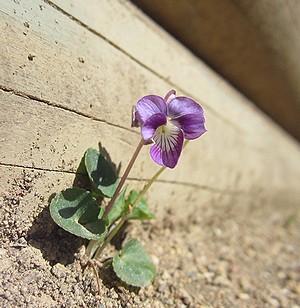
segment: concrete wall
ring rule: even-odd
[[[162,219],[168,208],[176,208],[175,220],[180,220],[200,209],[202,204],[228,204],[234,199],[242,206],[253,203],[264,205],[266,202],[275,206],[296,206],[300,193],[297,181],[300,175],[299,146],[285,133],[243,96],[165,32],[154,24],[130,3],[125,1],[88,1],[63,1],[20,0],[16,1],[1,1],[1,66],[0,159],[0,185],[3,193],[11,189],[15,179],[30,171],[34,176],[35,193],[28,191],[18,206],[18,216],[25,220],[28,213],[37,212],[48,205],[47,199],[53,193],[72,185],[77,167],[84,152],[89,147],[98,147],[99,140],[105,146],[115,162],[122,164],[121,174],[140,139],[139,130],[130,128],[131,116],[131,107],[142,95],[151,94],[163,95],[171,88],[177,89],[178,94],[192,97],[204,106],[208,132],[198,140],[189,143],[176,169],[165,172],[151,191],[156,193],[148,196],[150,207],[157,209],[158,219]],[[141,187],[153,174],[158,167],[149,159],[148,148],[143,150],[131,175],[130,185]]]

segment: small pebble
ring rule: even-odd
[[[268,303],[273,307],[280,307],[280,302],[275,298],[270,297],[269,299],[268,297]]]
[[[193,302],[193,300],[189,293],[183,288],[182,287],[179,291],[180,297],[182,301],[185,305],[190,306]]]
[[[240,299],[245,300],[249,300],[250,298],[250,296],[246,293],[240,293],[239,296]]]
[[[52,274],[56,277],[60,279],[66,276],[67,272],[66,274],[67,271],[64,265],[63,265],[59,263],[55,264],[52,268]]]
[[[214,279],[213,284],[216,285],[226,287],[230,285],[230,282],[226,276],[220,275],[222,276],[218,276]]]

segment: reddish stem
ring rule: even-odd
[[[144,143],[143,139],[141,139],[130,161],[121,179],[115,192],[113,196],[109,202],[102,217],[104,219],[106,218],[118,196],[124,184],[125,180],[126,180],[133,165]]]

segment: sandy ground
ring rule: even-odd
[[[157,221],[142,223],[135,222],[128,224],[122,235],[108,251],[107,256],[117,247],[132,236],[141,240],[153,259],[158,271],[157,277],[153,284],[143,289],[128,287],[118,280],[110,268],[100,269],[101,295],[97,295],[97,284],[91,268],[84,269],[80,257],[86,243],[61,229],[52,222],[48,209],[48,196],[39,194],[34,185],[37,178],[44,174],[31,171],[22,171],[17,179],[9,179],[8,190],[2,193],[0,207],[1,222],[0,277],[0,307],[173,307],[300,307],[300,225],[298,209],[284,206],[275,209],[261,204],[244,205],[233,202],[229,207],[217,203],[204,206],[199,199],[199,212],[194,214],[189,220],[175,224],[171,221],[176,212],[176,207],[189,205],[176,204],[162,224]],[[37,204],[27,204],[27,195],[36,195]]]

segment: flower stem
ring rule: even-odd
[[[127,212],[121,219],[116,226],[111,232],[100,247],[98,249],[95,255],[95,259],[99,258],[105,248],[111,240],[113,238],[123,225],[128,219],[132,210],[141,200],[144,195],[159,176],[166,168],[167,167],[161,167],[156,173],[145,185],[139,196],[136,200],[131,207],[130,211]]]
[[[133,165],[144,143],[143,139],[141,139],[130,161],[121,179],[115,192],[113,196],[109,202],[102,217],[102,219],[105,219],[108,214],[113,206],[113,205],[121,190],[124,184],[125,180],[126,180]]]
[[[99,246],[100,244],[103,240],[90,240],[90,241],[86,249],[85,255],[86,254],[89,260],[90,259],[93,257],[93,256],[95,252]]]

